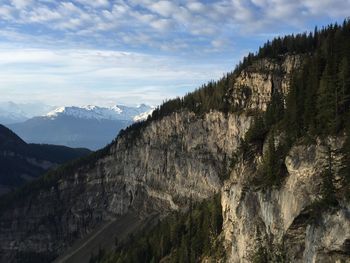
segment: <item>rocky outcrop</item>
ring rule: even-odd
[[[322,184],[322,171],[326,157],[326,147],[320,142],[316,145],[297,145],[292,148],[284,161],[287,168],[287,174],[282,186],[265,189],[257,188],[251,185],[252,180],[259,175],[257,171],[262,157],[257,155],[249,162],[240,162],[232,172],[230,180],[226,181],[222,193],[222,201],[224,221],[225,244],[229,255],[229,262],[250,262],[267,252],[274,262],[279,262],[283,256],[289,262],[350,262],[350,216],[349,203],[343,201],[337,209],[323,211],[319,210],[312,210],[313,205],[322,198],[321,188]],[[337,144],[333,144],[334,149],[341,147]]]
[[[203,117],[199,117],[192,113],[183,112],[174,114],[152,123],[143,129],[139,136],[133,136],[131,132],[120,137],[110,149],[109,153],[94,164],[78,168],[72,177],[65,177],[59,181],[56,187],[41,191],[36,195],[2,212],[0,219],[0,244],[2,260],[15,261],[21,256],[32,253],[49,261],[66,249],[75,240],[84,236],[104,221],[113,220],[127,213],[134,213],[145,217],[155,212],[165,213],[170,210],[185,207],[191,197],[195,200],[204,199],[220,191],[222,184],[219,177],[225,172],[228,159],[236,149],[240,139],[249,127],[250,118],[244,114],[238,115],[227,115],[217,112],[208,113]]]
[[[302,60],[302,55],[291,55],[277,59],[263,59],[255,61],[252,65],[242,70],[238,76],[236,77],[232,86],[229,90],[229,98],[231,105],[239,109],[252,110],[266,110],[267,106],[274,91],[278,91],[285,95],[288,91],[290,82],[290,78],[293,71],[301,66]]]

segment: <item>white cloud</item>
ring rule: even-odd
[[[206,7],[205,6],[205,5],[200,2],[191,2],[187,4],[187,8],[191,11],[198,13],[201,13],[207,11]]]
[[[180,35],[187,41],[187,46],[191,48],[191,41],[195,42],[197,38],[202,38],[203,51],[212,46],[213,41],[220,39],[222,35],[229,34],[233,40],[235,35],[244,34],[253,35],[257,33],[262,34],[277,32],[280,28],[293,27],[296,31],[303,30],[303,26],[307,21],[324,17],[333,18],[343,18],[348,15],[350,8],[350,0],[297,0],[293,1],[285,0],[251,0],[247,1],[235,0],[216,0],[212,1],[196,0],[109,0],[64,0],[60,1],[46,0],[3,0],[5,4],[0,7],[0,21],[11,21],[12,28],[20,28],[24,25],[40,26],[49,30],[53,30],[53,35],[57,31],[68,40],[74,40],[92,43],[99,40],[104,33],[108,34],[103,41],[111,47],[126,34],[138,35],[145,32],[150,39],[141,43],[153,48],[160,48],[164,50],[172,50],[170,35]]]
[[[60,5],[60,9],[64,11],[65,13],[72,14],[76,13],[79,14],[82,12],[78,7],[71,2],[62,2]]]
[[[31,5],[32,3],[32,1],[30,0],[11,0],[12,6],[13,4],[16,8],[21,9],[25,8]]]
[[[151,5],[150,4],[150,9],[155,12],[162,16],[167,17],[168,17],[172,14],[177,12],[178,6],[173,3],[174,2],[168,1],[159,1],[157,2],[156,2]]]
[[[300,1],[300,5],[304,5],[307,10],[308,14],[311,15],[315,16],[324,15],[335,17],[348,17],[350,13],[350,0],[317,0],[319,1],[311,0]]]
[[[12,48],[0,48],[0,90],[7,88],[9,93],[21,90],[26,83],[40,94],[39,89],[45,90],[46,79],[52,93],[59,94],[61,90],[73,89],[93,92],[96,97],[98,87],[109,87],[99,91],[105,94],[117,94],[128,97],[121,91],[122,87],[132,87],[134,98],[145,96],[139,93],[141,87],[149,87],[155,97],[163,97],[166,92],[160,87],[170,87],[175,93],[175,87],[195,87],[209,79],[214,79],[225,71],[234,68],[230,56],[233,56],[232,46],[242,38],[255,40],[259,37],[266,39],[283,32],[302,31],[310,28],[310,21],[328,21],[341,20],[350,14],[350,0],[251,0],[247,1],[239,0],[101,0],[0,0],[0,33],[3,43],[11,43]],[[110,52],[95,50],[99,48],[119,50],[142,50],[151,54]],[[204,59],[213,60],[218,56],[219,61],[212,67],[202,67]],[[152,54],[160,52],[169,56],[155,58]],[[243,50],[233,50],[240,54]],[[198,61],[190,64],[191,59]],[[228,65],[223,67],[222,60]],[[40,47],[35,49],[22,47]]]
[[[44,101],[53,104],[61,104],[68,101],[72,104],[93,103],[97,97],[100,104],[106,103],[111,98],[123,98],[123,102],[130,104],[136,103],[147,102],[155,104],[160,102],[168,96],[183,95],[189,89],[193,89],[213,78],[219,78],[229,68],[226,64],[219,67],[210,64],[204,65],[200,63],[191,63],[187,61],[166,56],[156,56],[139,53],[102,50],[82,49],[51,50],[47,49],[20,49],[3,46],[0,50],[0,92],[2,96],[12,100],[29,98]],[[150,94],[146,93],[144,89],[152,89]],[[110,94],[103,98],[104,94]],[[84,96],[83,100],[80,95]]]
[[[12,6],[4,5],[2,6],[0,6],[0,19],[5,20],[12,20],[13,18],[12,14],[13,12],[12,8],[10,7]]]
[[[159,20],[155,20],[150,23],[150,25],[154,28],[158,30],[164,31],[170,29],[172,26],[173,25],[171,20],[167,19],[157,19]]]
[[[77,2],[87,6],[91,6],[97,8],[104,7],[108,7],[110,3],[109,2],[108,0],[76,0]]]
[[[49,8],[45,7],[40,7],[27,13],[27,19],[32,22],[40,23],[41,22],[45,22],[53,20],[57,20],[61,18],[62,18],[62,16],[59,12],[50,10]]]

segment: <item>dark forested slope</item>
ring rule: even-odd
[[[16,188],[28,181],[37,178],[45,173],[50,168],[69,161],[86,155],[90,153],[90,151],[86,149],[73,149],[68,147],[51,145],[28,144],[9,129],[4,126],[0,125],[0,184],[3,190]]]

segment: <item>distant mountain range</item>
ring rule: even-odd
[[[61,145],[72,147],[85,147],[94,150],[101,148],[112,141],[116,137],[120,130],[126,127],[136,121],[144,120],[153,111],[153,107],[143,104],[136,107],[131,107],[119,105],[111,107],[102,107],[90,105],[82,107],[70,106],[72,107],[59,107],[41,116],[37,116],[17,123],[11,123],[7,125],[16,133],[25,140],[32,143],[43,143]]]
[[[26,182],[34,179],[45,173],[47,170],[70,160],[84,156],[91,152],[87,149],[73,149],[68,147],[62,146],[38,144],[28,144],[9,129],[2,125],[0,125],[0,195],[5,193],[10,190],[22,185]]]
[[[153,111],[153,108],[144,104],[140,104],[142,105],[135,107],[131,107],[119,105],[114,106],[110,107],[102,107],[91,105],[80,107],[74,107],[76,106],[68,107],[61,107],[54,110],[42,117],[47,118],[54,119],[59,117],[66,116],[82,119],[110,120],[134,121],[138,121],[148,117],[147,116]]]

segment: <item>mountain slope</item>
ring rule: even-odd
[[[62,145],[73,147],[85,147],[96,150],[103,147],[108,144],[111,140],[115,138],[119,131],[124,128],[133,123],[134,119],[137,120],[148,117],[144,113],[151,113],[152,108],[143,104],[138,107],[115,106],[110,108],[97,107],[92,105],[84,107],[62,107],[50,112],[44,116],[32,118],[24,122],[9,125],[9,127],[22,137],[26,141],[34,143],[44,143]]]
[[[84,156],[90,153],[87,149],[73,149],[61,146],[49,145],[27,144],[19,137],[9,129],[4,126],[0,125],[0,182],[1,194],[9,190],[18,187],[26,182],[34,179],[45,173],[50,168],[71,160]]]
[[[153,240],[145,230],[140,247],[121,247],[120,253],[126,252],[134,259],[142,258],[144,251],[151,253],[147,258],[166,261],[176,260],[178,250],[187,261],[269,262],[346,262],[350,260],[350,215],[349,190],[350,130],[348,126],[350,82],[346,65],[350,60],[350,21],[341,26],[331,26],[309,36],[305,34],[278,39],[267,44],[255,55],[249,55],[237,69],[217,82],[212,82],[185,97],[168,101],[154,111],[146,121],[136,123],[121,132],[114,142],[87,158],[60,168],[17,192],[1,198],[0,229],[0,257],[5,262],[48,262],[60,255],[75,242],[108,222],[120,220],[129,213],[142,219],[149,218],[155,213],[165,218],[172,211],[189,211],[188,221],[182,225],[180,245],[164,249],[166,244],[180,244],[161,232],[156,237],[157,229],[151,233]],[[222,231],[213,232],[212,241],[223,239],[224,254],[204,255],[196,247],[194,218],[199,214],[191,210],[192,203],[215,197],[216,193],[221,193]]]

